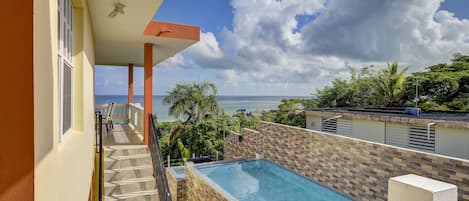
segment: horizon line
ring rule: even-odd
[[[275,97],[273,96],[282,97],[309,97],[313,95],[245,95],[247,94],[243,95],[234,94],[232,95],[216,95],[219,96],[270,96]],[[126,94],[95,94],[95,96],[129,96]],[[166,94],[155,94],[152,96],[166,96]],[[145,96],[142,94],[134,94],[134,96]]]

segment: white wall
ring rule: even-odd
[[[463,130],[465,129],[456,129],[436,127],[435,130],[436,137],[435,148],[435,152],[439,154],[468,159],[469,159],[469,129]]]
[[[385,124],[386,123],[377,121],[359,120],[353,120],[353,137],[374,142],[383,143],[385,142]]]
[[[317,116],[307,115],[306,120],[306,128],[309,129],[320,131],[321,131],[322,119],[321,117]]]

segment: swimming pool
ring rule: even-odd
[[[184,166],[177,166],[175,167],[169,167],[171,168],[170,170],[174,176],[175,178],[180,179],[184,179],[185,177],[185,175]]]
[[[266,160],[254,160],[256,161],[233,162],[232,163],[218,164],[211,166],[197,166],[196,168],[199,172],[232,196],[240,201],[350,201],[351,199],[331,189],[310,180],[293,172]]]

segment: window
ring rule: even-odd
[[[58,50],[59,94],[60,116],[60,132],[61,136],[67,133],[72,127],[72,109],[73,105],[72,100],[73,69],[72,60],[72,51],[73,38],[72,21],[73,23],[72,15],[73,17],[72,9],[73,11],[71,0],[58,0]]]
[[[434,152],[435,150],[435,128],[431,127],[429,131],[427,127],[421,127],[415,126],[413,127],[409,127],[408,134],[408,144],[409,148],[411,148],[423,151]]]

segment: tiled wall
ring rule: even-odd
[[[236,134],[228,135],[225,141],[225,158],[242,155],[250,159],[254,158],[254,153],[263,152],[266,159],[288,168],[300,174],[351,196],[359,200],[386,200],[388,180],[391,177],[412,173],[458,185],[458,200],[469,200],[469,161],[409,150],[335,135],[266,122],[261,122],[259,133],[243,129],[241,133],[241,142]]]
[[[171,193],[171,197],[173,201],[183,201],[187,200],[186,195],[186,184],[185,179],[179,179],[179,180],[172,174],[171,174],[169,169],[167,169],[166,172],[167,177],[168,181],[169,188]]]
[[[228,201],[228,200],[213,188],[201,177],[196,173],[192,171],[190,167],[186,166],[185,169],[186,180],[187,190],[187,200],[194,201]]]
[[[242,131],[243,135],[242,136],[238,133],[234,132],[231,132],[226,136],[224,150],[224,159],[231,159],[235,157],[242,156],[251,159],[255,158],[256,148],[259,142],[258,135],[259,137],[259,132],[254,130],[243,128]],[[238,142],[236,143],[229,143],[231,142]],[[230,146],[225,146],[228,144]]]

